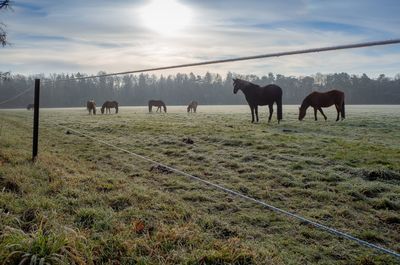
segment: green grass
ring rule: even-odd
[[[89,116],[84,109],[62,110],[42,110],[41,115],[39,158],[35,164],[30,163],[32,113],[25,110],[0,111],[0,240],[0,263],[13,264],[20,262],[39,264],[41,260],[54,264],[72,263],[81,264],[218,264],[397,264],[398,260],[350,242],[238,198],[233,197],[182,176],[155,167],[150,163],[56,126],[56,123],[84,132],[94,137],[208,180],[343,231],[365,240],[400,252],[400,107],[347,107],[347,120],[334,123],[335,113],[327,110],[328,121],[313,122],[310,111],[303,122],[297,121],[296,108],[287,105],[284,109],[284,121],[279,125],[274,121],[267,125],[265,111],[260,114],[260,124],[251,124],[247,108],[202,107],[197,114],[187,114],[184,108],[171,107],[168,114],[146,114],[144,108],[122,108],[120,114]]]

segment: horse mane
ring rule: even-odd
[[[312,96],[315,92],[315,91],[306,96],[302,102],[302,103],[300,108],[305,109],[309,107],[310,105],[310,100]]]
[[[259,85],[252,83],[246,80],[242,80],[242,79],[237,78],[235,79],[234,80],[234,87],[239,86],[239,89],[246,89],[250,88],[251,89],[256,87],[260,87]]]

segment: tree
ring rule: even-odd
[[[7,34],[4,28],[4,24],[0,22],[0,43],[3,47],[4,46],[7,44]],[[10,2],[9,0],[4,0],[0,1],[0,10],[9,8]]]
[[[4,47],[7,43],[7,34],[4,28],[5,25],[0,21],[0,45]],[[1,0],[0,3],[0,10],[9,8],[9,4],[10,4],[9,0]],[[8,79],[10,74],[9,72],[5,72],[5,73],[0,71],[0,79]]]

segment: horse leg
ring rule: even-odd
[[[318,108],[314,107],[314,111],[315,121],[317,121],[317,109]]]
[[[339,118],[341,110],[340,110],[339,106],[335,104],[335,105],[337,112],[337,117],[336,121],[339,121]]]
[[[258,107],[256,104],[255,109],[256,122],[258,123],[259,122],[258,113]]]
[[[269,109],[269,113],[268,124],[270,122],[273,114],[273,106],[271,103],[270,105],[268,105]]]
[[[341,105],[341,114],[342,120],[345,119],[345,106],[344,99]]]
[[[327,119],[327,118],[323,111],[321,107],[318,109],[323,116],[326,121]]]
[[[250,122],[254,123],[254,110],[253,106],[250,106],[252,118],[252,121]]]

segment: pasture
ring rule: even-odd
[[[333,107],[326,110],[327,122],[319,113],[319,122],[314,121],[312,108],[308,110],[305,120],[298,121],[298,106],[283,106],[283,120],[277,125],[275,105],[271,123],[267,124],[267,106],[259,110],[260,123],[252,125],[249,106],[199,106],[197,113],[188,114],[185,106],[168,107],[168,113],[148,113],[147,107],[121,107],[118,114],[89,116],[85,108],[69,109],[43,109],[41,113],[39,159],[35,164],[30,163],[32,112],[25,110],[0,110],[0,263],[11,264],[22,259],[22,254],[9,255],[14,251],[45,256],[49,260],[56,257],[70,263],[87,264],[316,264],[398,264],[398,260],[265,209],[252,203],[232,196],[76,134],[54,124],[60,124],[144,156],[348,233],[365,240],[400,252],[400,106],[346,106],[346,119],[342,122],[335,122],[336,112]]]

